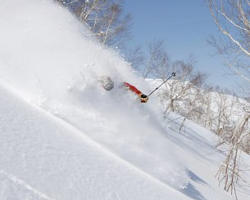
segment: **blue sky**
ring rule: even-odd
[[[154,0],[156,1],[148,0],[125,0],[124,7],[125,11],[131,14],[133,19],[133,23],[131,32],[132,38],[128,45],[132,46],[136,46],[140,45],[144,47],[149,43],[156,40],[164,40],[166,49],[172,60],[180,59],[184,60],[188,59],[189,55],[193,55],[197,62],[195,66],[196,69],[209,75],[208,82],[213,85],[218,85],[221,87],[235,90],[237,86],[235,83],[240,81],[236,77],[229,75],[229,69],[223,65],[223,60],[218,56],[214,56],[215,52],[214,48],[208,45],[206,41],[211,34],[215,36],[219,34],[206,5],[205,0]]]

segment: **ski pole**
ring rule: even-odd
[[[165,83],[170,79],[175,76],[176,76],[176,73],[175,72],[171,72],[173,73],[164,81],[157,87],[147,95],[149,97],[151,95],[157,90]]]

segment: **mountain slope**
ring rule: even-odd
[[[62,121],[39,109],[29,105],[9,92],[9,90],[0,86],[0,120],[1,124],[0,129],[0,139],[1,143],[0,148],[0,198],[4,200],[9,198],[18,199],[23,199],[27,198],[36,199],[98,199],[165,199],[166,196],[172,199],[189,199],[180,193],[168,187],[117,157],[93,141],[73,127]]]

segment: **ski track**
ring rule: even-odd
[[[4,180],[6,179],[10,181],[12,183],[17,187],[17,190],[20,190],[20,186],[22,190],[23,189],[27,191],[29,196],[36,197],[36,196],[39,197],[35,199],[44,200],[57,200],[55,199],[50,197],[36,189],[30,185],[28,184],[24,181],[13,175],[4,171],[5,170],[0,170],[0,185],[4,183],[5,182]],[[4,196],[5,191],[4,190],[3,191],[4,187],[0,187],[0,197],[2,198],[6,198]],[[7,197],[6,199],[8,199]],[[0,199],[2,200],[4,199]],[[15,197],[16,199],[16,196]]]

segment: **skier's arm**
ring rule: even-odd
[[[124,82],[124,85],[127,87],[133,92],[139,96],[143,93],[134,86],[126,82]]]
[[[144,94],[134,86],[126,82],[124,82],[124,85],[127,87],[133,92],[138,95],[142,103],[145,103],[149,100],[148,99],[147,95]]]

